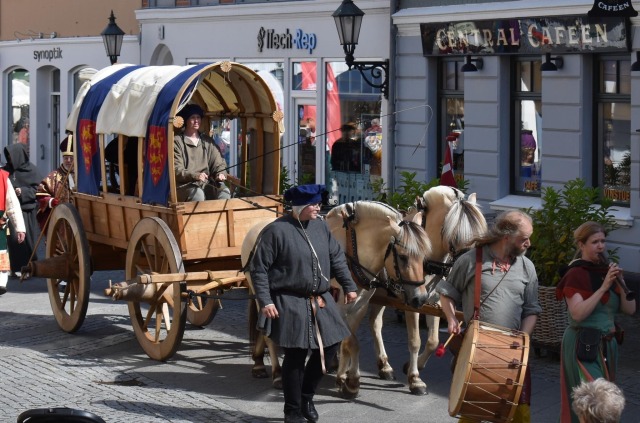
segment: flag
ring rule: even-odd
[[[326,94],[326,137],[328,149],[330,152],[334,143],[341,138],[342,135],[340,129],[342,125],[341,120],[341,110],[338,87],[331,63],[327,63],[326,68],[327,75]]]
[[[457,184],[455,180],[454,175],[452,163],[452,159],[451,146],[449,141],[446,141],[446,147],[444,161],[440,181],[440,185],[443,185],[452,187],[457,188]]]
[[[92,195],[98,195],[101,176],[101,167],[98,143],[98,135],[96,131],[96,120],[103,102],[113,85],[123,77],[141,66],[128,66],[115,72],[94,84],[87,92],[80,107],[78,118],[75,138],[78,145],[74,150],[78,156],[77,183],[78,191]]]
[[[172,105],[175,99],[181,91],[184,85],[189,78],[203,69],[207,63],[190,67],[176,76],[164,85],[159,93],[149,118],[145,148],[147,159],[144,164],[142,203],[153,204],[167,205],[169,193],[168,154],[168,123]],[[196,77],[182,94],[181,103],[191,94],[198,80]]]

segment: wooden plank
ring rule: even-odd
[[[108,220],[108,236],[120,240],[124,240],[126,241],[128,237],[125,222],[125,208],[119,204],[115,204],[105,203]]]
[[[97,234],[108,237],[109,235],[109,216],[107,210],[107,204],[103,202],[95,201],[90,203],[92,217],[94,224],[94,229]]]
[[[235,230],[234,209],[229,209],[231,210],[227,210],[227,242],[230,247],[233,247],[237,245],[235,237]]]
[[[446,317],[441,307],[437,305],[432,305],[426,304],[419,308],[414,308],[407,305],[403,302],[395,298],[387,296],[380,296],[374,295],[370,301],[371,303],[395,308],[399,310],[431,315],[443,318],[447,318]],[[464,321],[464,316],[462,312],[456,311],[456,316],[459,321]]]

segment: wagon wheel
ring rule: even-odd
[[[189,304],[187,312],[187,319],[192,325],[204,327],[210,323],[214,318],[221,305],[220,299],[207,298],[207,296],[212,295],[213,291],[205,291],[203,297],[195,296],[190,304]]]
[[[64,258],[56,269],[60,276],[60,278],[47,278],[47,287],[52,310],[57,323],[62,330],[69,333],[77,331],[82,325],[86,315],[89,300],[91,267],[88,243],[80,217],[75,207],[68,203],[63,203],[53,209],[48,228],[46,250],[46,259],[55,258]],[[66,281],[66,285],[59,284]]]
[[[176,352],[181,342],[184,333],[186,318],[186,303],[181,300],[180,281],[161,284],[153,284],[156,290],[151,299],[138,302],[129,301],[128,306],[133,328],[139,343],[150,358],[164,362]],[[134,228],[127,250],[125,279],[130,280],[141,274],[157,274],[184,273],[184,267],[178,245],[168,226],[160,218],[143,218]]]

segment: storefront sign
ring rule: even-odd
[[[609,17],[613,16],[622,17],[634,17],[638,15],[638,12],[634,10],[630,0],[594,0],[593,8],[588,13],[588,17]]]
[[[507,20],[487,20],[421,24],[421,33],[424,56],[482,54],[522,54],[626,52],[630,50],[630,39],[627,18],[592,18],[585,16],[567,17],[524,18]]]
[[[42,60],[52,61],[54,59],[62,59],[62,49],[58,47],[52,49],[46,50],[38,50],[33,52],[33,59],[39,62]]]
[[[259,52],[263,52],[264,49],[295,49],[308,50],[310,55],[317,46],[317,38],[315,33],[307,33],[300,29],[296,29],[295,36],[290,31],[288,28],[282,33],[278,33],[273,29],[266,29],[262,26],[258,32],[258,48]]]

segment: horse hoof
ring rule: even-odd
[[[256,369],[252,369],[252,375],[254,378],[258,378],[263,379],[268,377],[268,375],[265,368],[258,368]]]
[[[378,374],[380,378],[380,379],[390,381],[395,380],[394,374],[393,371],[388,371],[380,370]]]
[[[283,389],[282,384],[282,378],[278,377],[278,378],[273,379],[272,383],[272,387],[275,389],[281,390]]]
[[[421,386],[419,387],[411,387],[410,390],[411,394],[418,396],[426,395],[427,393],[427,387],[425,386]]]
[[[359,390],[353,391],[349,390],[346,385],[342,385],[339,389],[339,392],[340,396],[344,399],[351,400],[356,399],[359,393]]]

